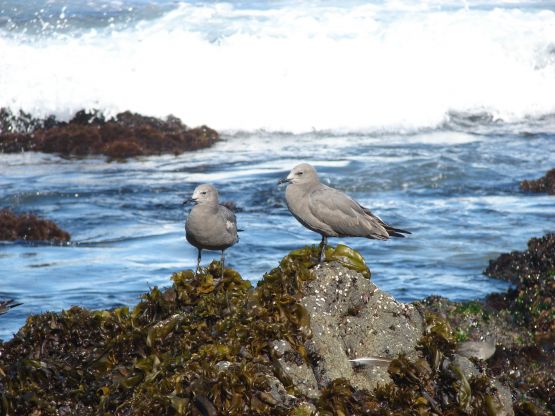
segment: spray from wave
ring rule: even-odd
[[[220,130],[266,130],[300,132],[319,130],[345,131],[408,130],[434,127],[442,124],[453,114],[488,114],[489,119],[516,122],[544,117],[555,112],[555,12],[541,9],[495,8],[482,9],[425,7],[399,8],[388,3],[344,6],[308,5],[288,5],[257,7],[236,6],[230,3],[198,4],[181,3],[149,19],[110,21],[105,19],[95,28],[90,23],[80,28],[32,32],[11,27],[0,29],[0,106],[27,111],[38,117],[54,114],[61,119],[69,119],[77,110],[97,108],[110,115],[127,110],[160,117],[172,113],[191,125],[208,124]]]

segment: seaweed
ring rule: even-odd
[[[176,273],[172,276],[173,286],[163,291],[153,287],[131,311],[126,307],[105,311],[90,311],[75,307],[57,314],[49,313],[30,317],[12,341],[2,345],[0,360],[0,401],[3,414],[58,414],[65,408],[69,413],[90,414],[243,414],[247,408],[249,414],[286,413],[281,397],[294,389],[286,375],[280,373],[273,362],[271,341],[286,338],[302,358],[307,359],[304,342],[310,335],[309,316],[300,303],[303,283],[313,278],[309,268],[314,265],[306,252],[300,251],[283,258],[279,267],[268,273],[255,289],[235,271],[226,269],[222,277],[219,263],[213,262],[196,276],[190,270]]]
[[[169,115],[165,120],[129,112],[118,113],[114,118],[107,118],[97,110],[88,111],[82,110],[76,113],[72,119],[67,122],[59,121],[53,116],[43,119],[38,119],[21,111],[15,114],[5,108],[0,108],[0,152],[9,153],[17,153],[27,151],[35,151],[80,157],[99,154],[106,155],[109,160],[121,160],[142,155],[179,154],[188,151],[209,147],[219,140],[219,134],[214,130],[206,126],[191,128],[182,123],[179,118]]]
[[[485,272],[489,276],[510,281],[517,285],[515,289],[508,292],[506,296],[507,309],[511,311],[516,321],[520,324],[528,327],[537,335],[543,337],[551,337],[555,330],[555,286],[555,234],[547,234],[543,237],[529,240],[527,250],[522,252],[515,251],[508,254],[503,254],[491,262]]]
[[[545,193],[551,195],[555,195],[555,168],[550,170],[542,177],[537,179],[531,180],[524,180],[520,182],[520,190],[524,192]]]
[[[0,209],[0,240],[14,241],[14,240],[37,241],[48,241],[59,244],[70,240],[70,234],[60,228],[53,222],[49,220],[42,219],[33,214],[27,213],[17,214],[8,209]]]
[[[504,293],[493,294],[480,301],[462,302],[454,302],[437,297],[431,297],[420,303],[424,309],[440,314],[448,320],[455,330],[457,341],[482,339],[487,336],[497,336],[497,347],[494,355],[486,363],[478,364],[486,374],[497,379],[509,388],[516,399],[514,410],[516,414],[549,414],[555,410],[555,361],[553,357],[555,335],[555,272],[555,235],[549,233],[543,237],[530,239],[527,251],[504,254],[491,261],[485,272],[489,276],[513,282],[515,286]]]
[[[312,270],[317,264],[318,246],[292,251],[254,287],[234,270],[226,269],[222,276],[219,262],[213,262],[196,275],[190,270],[173,273],[171,287],[164,290],[152,288],[134,308],[123,307],[105,311],[90,311],[76,307],[60,313],[47,313],[29,317],[14,339],[0,346],[0,414],[85,415],[110,414],[229,415],[409,415],[463,415],[499,414],[500,406],[493,377],[485,373],[470,377],[458,367],[453,359],[456,345],[455,333],[446,319],[438,314],[425,312],[425,324],[416,359],[401,354],[392,360],[388,369],[392,382],[371,392],[355,388],[348,379],[340,378],[321,386],[318,398],[304,396],[278,361],[274,341],[286,340],[293,350],[289,353],[297,364],[311,366],[314,358],[306,350],[307,341],[316,335],[311,332],[310,315],[301,303],[306,285],[316,277]],[[326,261],[337,261],[370,277],[370,273],[359,254],[344,245],[326,250]],[[522,401],[517,409],[520,415],[535,404]],[[474,306],[467,312],[481,314]]]

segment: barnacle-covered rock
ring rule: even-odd
[[[333,380],[341,378],[348,380],[355,388],[371,390],[379,384],[384,384],[390,381],[386,366],[373,366],[355,369],[349,360],[362,357],[373,356],[391,359],[403,353],[414,359],[417,355],[415,348],[418,341],[422,335],[423,325],[422,317],[414,306],[398,302],[360,274],[337,263],[331,263],[314,269],[315,278],[306,285],[301,303],[308,311],[311,333],[315,335],[305,344],[311,358],[314,373],[320,387],[325,387]]]
[[[489,276],[510,281],[516,284],[516,289],[508,293],[506,298],[507,308],[511,310],[516,320],[530,327],[537,336],[552,337],[555,332],[555,234],[548,234],[541,238],[533,238],[529,241],[527,250],[522,252],[515,251],[508,254],[503,254],[491,262],[485,272]]]

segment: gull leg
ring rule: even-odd
[[[320,244],[319,263],[323,263],[325,255],[325,251],[327,244],[327,236],[322,235],[322,239]]]
[[[201,258],[201,251],[203,251],[199,248],[198,248],[197,265],[196,271],[195,274],[196,276],[198,273],[200,268]]]
[[[221,278],[223,278],[224,274],[224,265],[225,259],[224,254],[224,250],[222,250],[221,259]]]

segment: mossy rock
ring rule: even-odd
[[[228,269],[221,275],[219,262],[213,262],[196,276],[189,270],[172,275],[173,285],[164,291],[153,287],[132,310],[126,307],[105,311],[90,311],[76,307],[60,313],[47,313],[30,317],[14,339],[1,345],[0,366],[0,414],[83,415],[113,414],[164,415],[263,415],[267,414],[284,415],[309,414],[314,410],[324,415],[480,414],[494,398],[488,377],[468,379],[460,377],[455,370],[446,371],[444,363],[453,354],[454,336],[448,323],[440,316],[428,315],[420,344],[421,358],[413,362],[402,355],[392,361],[389,370],[393,382],[372,392],[353,387],[347,379],[336,379],[319,389],[319,398],[311,399],[300,393],[287,373],[278,365],[273,346],[275,341],[287,340],[295,356],[310,366],[315,358],[308,354],[304,345],[315,335],[310,330],[309,315],[302,305],[303,289],[316,277],[312,270],[316,264],[317,247],[295,250],[283,259],[278,267],[267,273],[255,288],[235,271]],[[343,246],[326,250],[326,261],[338,261],[363,273],[368,269],[359,254]]]
[[[324,262],[337,262],[349,269],[361,273],[364,277],[369,278],[371,277],[371,273],[362,255],[355,250],[345,245],[340,244],[335,247],[327,246],[324,255]],[[320,247],[316,246],[312,246],[292,251],[288,257],[293,257],[302,262],[304,266],[309,267],[317,264]]]

